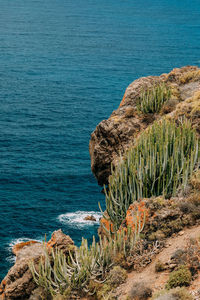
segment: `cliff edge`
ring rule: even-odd
[[[185,67],[173,69],[170,73],[157,76],[142,77],[132,82],[127,88],[119,107],[111,115],[108,119],[99,123],[94,131],[91,135],[91,139],[89,144],[89,148],[91,160],[91,169],[97,180],[99,185],[107,184],[111,170],[111,163],[115,166],[120,156],[133,144],[138,135],[142,132],[151,124],[156,120],[160,119],[164,116],[168,115],[173,118],[177,118],[184,116],[190,120],[197,131],[200,135],[200,105],[198,100],[200,99],[200,68],[193,66],[187,66]],[[139,114],[137,107],[137,102],[140,95],[144,89],[152,88],[156,84],[161,84],[163,83],[167,84],[171,89],[171,95],[169,100],[164,105],[159,113],[149,114]]]

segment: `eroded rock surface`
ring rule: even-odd
[[[44,254],[44,245],[40,243],[28,243],[23,247],[22,247],[16,251],[16,261],[13,267],[9,271],[5,278],[3,280],[0,287],[0,299],[3,300],[15,300],[13,299],[20,300],[27,299],[31,295],[33,290],[36,288],[36,284],[34,283],[32,275],[29,266],[30,261],[34,261],[36,265]],[[64,251],[66,255],[70,252],[68,251],[74,249],[74,244],[70,237],[66,235],[60,230],[53,232],[51,239],[46,245],[50,253],[52,248],[57,248]]]
[[[36,263],[38,263],[41,256],[43,255],[44,251],[43,245],[38,243],[39,244],[33,244],[27,247],[22,248],[20,252],[19,250],[17,253],[15,265],[11,268],[1,284],[1,299],[25,299],[36,287],[32,277],[31,271],[29,269],[29,263],[32,259]]]
[[[12,249],[12,253],[16,256],[18,252],[22,250],[22,248],[29,246],[32,244],[35,244],[39,242],[32,240],[34,241],[30,240],[32,241],[23,242],[15,244]]]
[[[92,171],[97,179],[99,184],[102,185],[107,183],[111,168],[111,163],[116,164],[119,158],[134,142],[137,136],[151,124],[156,120],[161,118],[166,115],[176,118],[184,115],[186,117],[192,120],[194,126],[200,133],[200,93],[197,92],[200,91],[200,68],[189,66],[178,69],[174,69],[168,74],[163,74],[160,76],[152,76],[140,78],[131,83],[126,90],[122,101],[117,110],[112,113],[108,120],[104,120],[98,124],[91,136],[89,147],[91,160],[91,165]],[[165,82],[171,87],[172,93],[170,100],[167,101],[159,114],[153,114],[145,115],[138,113],[137,106],[138,97],[143,90],[160,82]]]
[[[64,234],[61,229],[59,229],[52,234],[51,238],[47,244],[47,246],[50,250],[51,248],[55,249],[58,248],[56,249],[62,250],[62,252],[66,255],[70,254],[69,253],[69,251],[73,251],[75,246],[74,247],[74,243],[70,237],[70,236]]]

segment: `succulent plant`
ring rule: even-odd
[[[150,113],[158,113],[161,109],[164,103],[165,102],[170,99],[171,93],[171,91],[169,87],[163,82],[155,85],[154,86],[143,91],[141,93],[138,100],[137,107],[138,111],[139,111],[145,114]]]
[[[136,242],[139,238],[142,230],[144,226],[137,220],[140,216],[138,213],[136,220],[136,224],[133,232],[130,227],[126,230],[122,230],[103,238],[100,237],[99,242],[96,242],[94,237],[90,247],[86,239],[82,239],[82,243],[80,247],[75,249],[75,253],[69,253],[67,258],[60,249],[52,250],[50,255],[45,245],[44,256],[40,258],[39,266],[35,266],[34,260],[30,262],[29,266],[33,276],[34,280],[38,286],[42,286],[50,295],[63,294],[69,287],[73,290],[81,290],[87,293],[93,294],[96,290],[90,288],[90,280],[100,283],[104,282],[109,271],[114,263],[115,256],[122,253],[125,258],[130,254]]]
[[[111,167],[111,174],[109,178],[108,189],[105,186],[106,204],[106,210],[110,220],[117,230],[126,216],[126,213],[130,205],[136,200],[162,195],[169,197],[176,194],[180,186],[185,191],[190,176],[195,168],[199,166],[200,157],[199,142],[198,138],[189,121],[181,121],[178,127],[174,121],[165,120],[156,122],[147,130],[140,135],[134,146],[125,153],[124,158],[121,157],[119,162],[115,169]]]

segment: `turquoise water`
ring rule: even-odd
[[[10,249],[11,245],[17,241],[32,239],[43,240],[45,232],[49,237],[54,230],[60,228],[72,237],[78,245],[82,236],[90,238],[96,233],[98,222],[93,225],[81,221],[88,211],[99,217],[98,200],[103,203],[104,197],[91,172],[88,146],[91,133],[99,122],[109,116],[113,110],[117,108],[128,84],[139,76],[157,75],[183,65],[200,65],[200,1],[160,0],[121,1],[115,0],[64,0],[0,0],[0,209],[1,213],[0,232],[0,280],[14,261]]]

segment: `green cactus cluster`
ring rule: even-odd
[[[33,278],[37,285],[42,287],[53,296],[59,294],[64,294],[67,289],[76,290],[80,290],[91,294],[95,293],[95,289],[90,287],[90,282],[92,281],[102,283],[107,279],[106,277],[114,262],[114,258],[119,254],[123,254],[124,258],[128,257],[133,249],[137,240],[139,239],[141,231],[144,227],[136,226],[135,227],[134,233],[129,227],[127,231],[122,230],[103,238],[99,237],[99,242],[96,242],[94,237],[90,247],[86,239],[82,239],[82,243],[80,247],[77,247],[74,253],[69,253],[68,257],[65,256],[62,251],[57,249],[51,251],[50,255],[47,248],[44,245],[44,257],[41,257],[39,265],[35,265],[34,261],[31,261],[29,266],[33,276]],[[136,224],[138,221],[136,218]]]
[[[122,222],[130,205],[136,200],[162,195],[169,197],[175,195],[180,187],[185,191],[189,178],[195,167],[199,166],[200,157],[199,142],[195,130],[193,130],[189,121],[184,120],[177,126],[174,121],[165,120],[156,122],[147,130],[140,135],[135,145],[127,151],[123,158],[121,157],[119,162],[115,169],[112,166],[109,180],[108,189],[105,188],[106,200],[106,210],[112,223],[118,228]]]
[[[137,107],[138,111],[139,111],[145,114],[152,113],[158,113],[161,109],[164,103],[165,102],[170,99],[171,95],[171,89],[164,83],[159,83],[155,85],[154,86],[143,91],[141,93],[138,100]]]
[[[44,255],[40,261],[38,266],[33,260],[30,264],[30,268],[35,282],[53,296],[59,294],[63,295],[67,290],[78,291],[83,291],[91,294],[95,293],[95,287],[94,282],[101,283],[107,280],[109,271],[115,263],[117,257],[123,256],[125,260],[132,255],[137,241],[145,225],[145,216],[138,209],[133,215],[133,220],[135,220],[135,225],[131,228],[124,228],[121,226],[130,204],[143,198],[162,195],[168,197],[175,195],[180,187],[183,191],[187,188],[188,181],[195,168],[199,167],[200,159],[200,151],[198,138],[189,121],[179,121],[178,125],[173,121],[166,119],[156,122],[139,136],[134,146],[129,149],[122,159],[121,157],[119,163],[110,175],[108,189],[105,188],[106,200],[106,211],[108,215],[108,219],[113,226],[102,239],[100,235],[98,243],[93,238],[93,243],[89,246],[86,239],[82,239],[82,245],[78,247],[66,257],[60,249],[53,250],[49,254],[49,249],[45,248]]]

